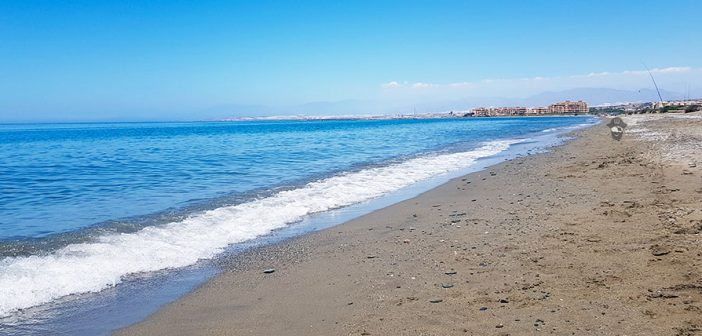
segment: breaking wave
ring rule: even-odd
[[[18,310],[43,304],[68,295],[100,291],[120,283],[126,275],[189,266],[201,260],[215,257],[230,245],[253,239],[302,220],[305,216],[370,200],[441,174],[469,167],[480,158],[494,155],[506,149],[518,140],[491,141],[472,151],[416,157],[403,162],[341,174],[311,182],[297,189],[282,191],[267,197],[236,205],[222,207],[194,214],[183,220],[162,225],[146,227],[136,232],[104,235],[91,242],[71,244],[48,254],[5,258],[0,263],[0,316],[7,316]]]

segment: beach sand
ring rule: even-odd
[[[543,333],[561,335],[702,335],[702,250],[699,234],[702,230],[702,148],[702,117],[699,113],[681,116],[627,117],[629,125],[621,141],[612,140],[604,123],[576,133],[576,139],[547,153],[523,157],[453,180],[424,194],[335,227],[270,246],[254,249],[229,261],[228,270],[185,297],[163,308],[145,321],[117,333],[121,335],[519,335]],[[262,270],[271,268],[276,272],[265,274]]]

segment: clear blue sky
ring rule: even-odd
[[[205,116],[206,110],[220,106],[247,104],[282,106],[316,101],[363,100],[380,99],[383,83],[398,81],[445,84],[509,78],[574,76],[596,72],[617,72],[642,69],[641,60],[653,68],[680,67],[702,68],[702,27],[699,23],[702,1],[313,1],[53,1],[9,0],[0,3],[0,121],[45,120],[91,120],[198,119]]]

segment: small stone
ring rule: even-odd
[[[481,311],[485,311],[489,309],[486,307],[482,307],[478,309]]]
[[[433,298],[435,299],[430,299],[429,302],[432,303],[439,303],[443,302],[443,300],[438,298]]]
[[[687,165],[691,168],[695,168],[696,167],[696,163],[692,162],[691,162]]]
[[[263,273],[266,274],[274,273],[276,270],[272,268],[268,269],[263,270]]]
[[[444,273],[447,275],[454,275],[458,273],[455,271],[448,271]]]
[[[654,245],[649,249],[651,249],[651,253],[655,256],[661,256],[666,255],[670,253],[670,249],[667,248],[663,246],[658,245]]]
[[[499,302],[505,304],[510,302],[506,299],[500,299]]]
[[[671,291],[657,291],[653,293],[648,295],[651,298],[676,298],[680,296],[676,293]]]
[[[496,324],[496,328],[502,328],[505,326],[501,324],[498,324],[497,326]]]
[[[454,285],[450,283],[443,283],[442,282],[441,287],[446,289],[454,287]]]
[[[627,209],[639,207],[639,204],[635,201],[624,201],[623,204],[624,208],[629,208]]]

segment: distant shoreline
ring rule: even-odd
[[[254,121],[322,121],[363,120],[416,120],[439,119],[470,119],[477,118],[481,119],[504,118],[517,118],[526,117],[530,118],[547,117],[569,117],[596,116],[593,114],[559,114],[537,115],[511,115],[489,116],[470,116],[450,115],[439,114],[435,115],[421,115],[383,116],[345,116],[341,117],[331,116],[291,116],[251,117],[229,118],[210,120],[216,122]]]
[[[431,116],[427,115],[407,116],[346,116],[342,117],[330,116],[291,116],[249,117],[225,118],[197,120],[162,120],[126,121],[32,121],[10,122],[0,122],[0,126],[35,125],[65,125],[78,124],[82,125],[89,124],[143,124],[170,123],[191,123],[214,122],[264,121],[340,121],[347,120],[351,121],[356,120],[415,120],[438,119],[447,119],[498,118],[512,118],[527,117],[531,118],[538,117],[571,117],[571,114],[549,114],[551,115],[495,116],[470,116],[466,117],[460,116]],[[596,116],[596,114],[580,114],[576,116]]]

